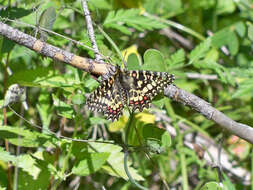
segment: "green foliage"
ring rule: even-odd
[[[0,107],[8,105],[5,101],[7,88],[14,84],[26,87],[25,102],[8,101],[9,105],[23,117],[17,116],[6,106],[6,113],[0,110],[0,189],[7,189],[8,181],[14,180],[12,186],[18,189],[57,189],[136,189],[129,181],[124,168],[124,151],[128,150],[129,158],[127,162],[132,178],[148,188],[164,189],[167,183],[170,188],[193,189],[221,189],[220,183],[224,184],[222,189],[250,189],[239,175],[225,170],[220,182],[215,171],[205,159],[200,159],[197,151],[184,145],[195,141],[195,136],[189,140],[188,134],[193,133],[207,139],[217,141],[224,132],[223,143],[235,167],[244,169],[249,172],[252,164],[251,146],[232,142],[229,133],[222,131],[220,127],[195,111],[160,94],[153,100],[151,109],[135,114],[129,133],[128,145],[124,144],[125,127],[128,123],[129,113],[126,108],[119,121],[113,123],[101,115],[89,111],[85,105],[87,97],[99,84],[91,75],[65,64],[54,61],[0,36]],[[176,75],[175,85],[204,99],[233,120],[253,126],[253,64],[252,53],[253,31],[252,0],[235,1],[231,0],[194,0],[190,1],[174,0],[137,0],[122,1],[116,0],[93,0],[88,2],[93,22],[102,26],[103,31],[94,24],[95,34],[99,50],[110,64],[124,65],[120,57],[126,58],[128,70],[149,70],[167,72]],[[0,9],[0,21],[12,26],[32,36],[36,36],[36,31],[40,31],[40,36],[48,43],[83,57],[94,58],[94,53],[87,47],[74,45],[68,39],[16,22],[21,21],[34,26],[38,25],[81,42],[91,48],[91,45],[80,1],[60,0],[32,1],[28,0],[12,1],[3,0]],[[19,169],[18,175],[11,171],[12,179],[8,179],[8,162]],[[171,127],[177,131],[170,134],[165,128]],[[4,144],[4,139],[9,141],[9,151]],[[212,151],[204,147],[208,153],[212,158]],[[73,139],[84,139],[89,140],[77,142]],[[6,17],[15,21],[5,21]],[[26,102],[28,109],[22,107]],[[42,127],[40,131],[33,126]],[[21,147],[20,153],[16,147]],[[193,181],[187,184],[187,179]],[[6,118],[8,125],[4,124]],[[62,136],[69,137],[65,140]]]
[[[133,33],[124,25],[135,28],[137,30],[142,31],[156,29],[165,28],[165,25],[157,22],[156,21],[143,16],[140,14],[140,10],[136,9],[128,9],[130,10],[125,10],[113,11],[109,12],[109,13],[105,20],[103,24],[106,28],[112,28],[116,29],[125,34],[130,35]]]

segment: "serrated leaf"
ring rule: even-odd
[[[109,152],[103,152],[101,153],[85,153],[85,157],[82,160],[75,164],[73,168],[72,169],[72,173],[82,176],[86,176],[95,172],[101,168],[108,158],[110,154]]]
[[[185,53],[183,49],[179,49],[179,50],[175,52],[175,53],[171,55],[169,59],[165,61],[167,62],[169,67],[179,67],[183,65],[185,60]]]
[[[189,55],[190,60],[189,64],[191,64],[196,62],[200,60],[204,57],[205,57],[205,56],[209,50],[211,46],[211,40],[209,37],[208,39],[201,43],[191,51],[190,56]]]
[[[248,95],[252,96],[253,88],[253,80],[251,79],[247,79],[249,80],[246,80],[240,83],[239,88],[232,96],[232,98],[237,98],[243,96]]]
[[[130,30],[125,26],[127,26],[132,27],[140,31],[157,29],[164,28],[167,26],[163,24],[158,22],[157,21],[150,18],[144,16],[140,14],[140,10],[138,9],[130,9],[124,10],[122,9],[117,11],[111,11],[107,16],[103,24],[104,26],[108,28],[112,28],[117,29],[126,34],[131,34]]]
[[[122,148],[117,145],[109,144],[103,143],[105,144],[98,143],[94,143],[92,142],[88,144],[93,148],[89,151],[104,152],[108,152],[111,154],[110,155],[107,161],[107,164],[101,167],[107,172],[107,173],[113,176],[120,177],[126,180],[128,180],[128,178],[125,172],[124,167],[124,153],[122,152]],[[143,180],[144,180],[143,177],[138,174],[136,169],[135,169],[131,167],[131,164],[128,160],[128,165],[129,171],[131,175],[136,181]]]

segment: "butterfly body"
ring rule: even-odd
[[[118,119],[122,112],[125,105],[128,105],[131,110],[134,111],[136,110],[143,111],[143,108],[149,108],[153,97],[162,92],[164,88],[171,84],[174,80],[174,76],[170,74],[164,72],[144,71],[134,71],[122,70],[118,68],[115,73],[111,77],[101,82],[99,87],[93,92],[87,100],[87,105],[90,110],[96,110],[99,112],[103,112],[107,117],[109,119],[113,121]]]

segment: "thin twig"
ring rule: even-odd
[[[189,40],[185,38],[181,35],[177,33],[171,29],[169,28],[164,28],[166,29],[161,29],[159,33],[166,36],[171,39],[175,39],[176,40],[186,48],[190,50],[193,49],[193,45],[192,44]]]
[[[82,0],[82,5],[86,21],[88,34],[92,44],[93,50],[94,48],[95,60],[98,62],[104,63],[104,62],[101,56],[100,55],[96,41],[93,27],[92,22],[90,15],[90,14],[86,0]]]
[[[186,73],[187,78],[194,79],[210,80],[217,80],[218,78],[218,76],[216,75],[200,74],[201,73]]]

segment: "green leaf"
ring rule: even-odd
[[[9,7],[5,9],[1,9],[0,12],[0,17],[4,17],[3,18],[5,17],[9,19],[17,19],[28,15],[33,12],[35,11],[32,9],[16,8],[18,7],[13,6],[11,7]]]
[[[38,100],[39,101],[36,107],[38,110],[40,116],[41,122],[42,120],[43,129],[45,129],[49,130],[49,126],[53,115],[53,108],[51,104],[51,97],[47,90],[43,89],[42,89],[39,97]],[[45,133],[47,133],[46,130]]]
[[[234,12],[235,8],[236,8],[235,3],[233,0],[226,0],[222,1],[217,1],[217,14],[223,14],[230,13]]]
[[[205,57],[205,56],[209,50],[211,46],[211,40],[209,37],[208,39],[201,43],[196,47],[191,52],[189,56],[190,60],[189,64],[191,64],[199,61],[200,60]]]
[[[175,52],[175,53],[171,55],[169,59],[166,60],[167,63],[169,67],[179,67],[183,65],[185,61],[185,53],[183,49],[179,49],[179,50]]]
[[[103,153],[85,153],[85,158],[84,156],[83,160],[82,160],[75,164],[73,168],[72,167],[72,172],[77,175],[86,176],[90,174],[95,172],[100,169],[107,160],[110,155],[110,153],[106,152]]]
[[[201,189],[202,190],[221,190],[224,189],[220,187],[219,183],[215,182],[209,182],[205,184]]]
[[[8,79],[8,86],[15,83],[19,84],[22,86],[41,87],[39,86],[50,87],[73,87],[74,84],[79,84],[79,81],[73,80],[73,78],[65,75],[62,75],[56,74],[55,69],[48,67],[47,68],[41,67],[37,67],[36,69],[22,70],[20,70],[10,77]]]
[[[248,95],[252,97],[253,97],[253,81],[251,78],[247,80],[244,80],[244,81],[240,83],[239,88],[232,96],[232,98],[236,98]]]
[[[46,29],[51,30],[56,19],[56,12],[54,7],[50,7],[46,9],[45,9],[40,16],[39,21],[39,26],[40,26]],[[48,36],[47,32],[41,30],[39,31],[40,33],[40,40],[45,41],[47,41]]]
[[[77,105],[81,105],[85,103],[85,96],[82,94],[74,94],[74,97],[73,95],[72,100],[73,104]]]
[[[57,111],[57,114],[63,117],[65,117],[69,119],[72,119],[74,115],[74,111],[72,107],[68,104],[60,100],[57,96],[53,94],[52,96],[54,103],[53,103]]]
[[[226,174],[222,172],[223,180],[224,178],[223,183],[225,188],[231,190],[236,190],[236,187],[235,186],[230,180]]]
[[[112,8],[112,4],[105,0],[92,0],[92,3],[89,3],[95,7],[95,11],[97,9],[102,9],[111,10]]]
[[[18,189],[24,190],[31,189],[47,189],[48,186],[50,181],[51,174],[48,169],[48,163],[42,155],[43,152],[37,152],[31,155],[21,155],[17,164],[18,167],[23,168],[20,171],[18,177],[19,175],[18,181],[19,181],[18,185]]]
[[[5,162],[11,162],[13,165],[22,169],[19,174],[19,179],[23,179],[25,182],[20,181],[19,184],[20,189],[26,189],[28,188],[23,188],[23,186],[27,186],[28,181],[30,181],[33,183],[29,183],[30,187],[35,183],[39,187],[41,188],[44,184],[48,185],[50,176],[48,171],[47,170],[46,166],[46,162],[37,158],[38,154],[42,154],[42,152],[38,152],[32,155],[33,156],[26,154],[20,155],[18,156],[10,155],[10,153],[5,151],[1,146],[0,148],[0,160],[4,161]],[[40,181],[43,174],[47,179],[47,181]],[[25,178],[23,178],[24,176],[25,174]],[[35,188],[33,189],[37,189],[39,188]],[[37,182],[39,181],[40,183]]]
[[[89,118],[91,125],[95,125],[108,123],[111,122],[103,118],[99,117],[91,117]]]
[[[248,37],[252,42],[253,40],[253,24],[249,22],[247,22],[248,28]]]
[[[0,147],[0,160],[4,162],[13,162],[11,163],[16,164],[17,160],[16,156],[10,155],[10,153],[6,151],[5,151],[3,147]]]
[[[162,134],[162,140],[161,138],[162,143],[162,147],[167,148],[171,146],[171,138],[170,134],[166,131]]]
[[[131,53],[128,57],[127,64],[127,69],[130,70],[140,70],[141,66],[140,65],[140,59],[135,53]]]
[[[237,37],[235,33],[235,32],[228,28],[227,28],[215,33],[211,38],[213,47],[219,48],[223,46],[228,46],[228,48],[231,54],[234,55],[238,52],[239,48],[239,42]]]
[[[113,28],[118,30],[130,36],[131,32],[126,26],[132,27],[140,31],[157,29],[164,28],[167,26],[161,23],[160,23],[155,20],[142,16],[139,9],[127,9],[125,10],[121,9],[121,10],[109,12],[103,24],[105,28]]]
[[[144,56],[144,63],[142,67],[143,70],[147,70],[158,71],[162,72],[166,71],[166,65],[165,65],[163,56],[160,51],[154,49],[150,49],[145,52],[143,58]]]
[[[124,154],[122,151],[121,153],[122,149],[121,147],[117,145],[109,144],[103,143],[105,144],[99,143],[94,143],[92,142],[88,144],[93,148],[89,150],[91,151],[89,152],[95,152],[93,151],[100,152],[107,152],[111,154],[107,160],[107,164],[103,166],[102,167],[106,173],[107,173],[113,176],[120,177],[126,180],[128,180],[128,178],[125,172],[124,167]],[[128,162],[129,170],[130,173],[133,178],[138,181],[140,180],[144,180],[143,177],[138,174],[136,169],[132,168],[130,162]]]
[[[0,137],[3,139],[8,139],[9,142],[15,145],[25,147],[37,147],[41,146],[46,147],[56,147],[51,143],[57,141],[56,139],[54,140],[55,139],[51,136],[44,134],[39,133],[34,131],[30,131],[20,127],[0,126]]]

